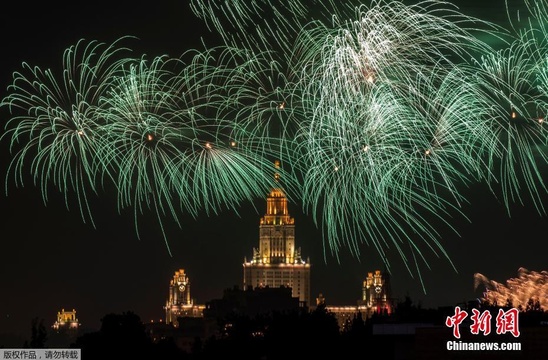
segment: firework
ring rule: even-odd
[[[483,123],[477,120],[483,114],[486,103],[478,88],[468,81],[473,73],[465,65],[465,57],[488,48],[454,21],[436,13],[437,8],[410,7],[394,2],[386,4],[379,2],[370,7],[358,7],[353,21],[342,21],[332,29],[328,27],[309,28],[299,40],[298,48],[307,48],[297,89],[302,95],[303,113],[298,140],[304,172],[303,203],[323,229],[330,250],[336,253],[340,247],[348,246],[354,254],[359,255],[359,242],[374,246],[384,259],[387,248],[394,248],[406,263],[411,259],[405,255],[408,249],[420,259],[423,255],[423,247],[446,256],[439,242],[438,219],[445,225],[450,213],[457,214],[462,201],[461,186],[484,177],[484,152],[496,145],[495,134]]]
[[[181,227],[179,219],[185,212],[196,218],[201,211],[207,215],[226,209],[237,211],[243,201],[250,202],[262,195],[275,184],[273,161],[265,151],[258,151],[242,139],[251,137],[246,127],[239,123],[238,113],[233,114],[232,107],[240,108],[245,102],[244,97],[236,94],[245,90],[249,74],[248,63],[237,65],[238,49],[221,47],[204,51],[191,51],[189,63],[163,56],[155,58],[149,63],[145,57],[137,63],[128,64],[112,81],[108,93],[100,99],[99,116],[105,123],[101,130],[105,135],[105,141],[98,154],[106,166],[105,171],[114,182],[118,191],[118,202],[120,209],[129,207],[134,209],[137,229],[137,217],[146,210],[152,210],[162,226],[164,217],[169,216]]]
[[[491,305],[505,306],[509,305],[523,311],[527,310],[531,302],[537,302],[543,310],[548,308],[548,271],[533,271],[523,268],[518,268],[518,277],[508,279],[505,284],[489,279],[484,275],[477,272],[474,276],[474,285],[476,289],[481,286],[485,289],[482,300]]]
[[[303,26],[308,23],[317,21],[330,25],[333,16],[339,16],[346,17],[360,1],[348,1],[344,4],[335,4],[330,0],[296,0],[280,2],[261,0],[251,2],[243,0],[191,0],[190,7],[194,14],[206,24],[209,29],[220,36],[224,44],[234,47],[247,49],[259,53],[266,51],[277,61],[286,61],[292,57],[295,41]]]
[[[185,213],[195,217],[202,211],[206,214],[217,213],[224,209],[236,211],[243,201],[249,202],[261,196],[276,184],[275,173],[284,174],[284,169],[276,169],[267,142],[274,139],[273,133],[255,137],[249,124],[265,116],[255,114],[261,106],[250,106],[246,90],[256,77],[250,67],[255,63],[248,59],[240,64],[235,60],[244,58],[240,50],[223,47],[201,51],[190,51],[183,56],[191,59],[190,63],[164,56],[149,59],[122,57],[109,63],[115,54],[127,49],[112,45],[103,52],[97,51],[104,45],[82,40],[73,48],[68,49],[65,55],[63,84],[59,86],[52,72],[33,68],[30,75],[16,74],[12,91],[2,102],[16,115],[8,122],[5,137],[11,136],[12,148],[25,138],[29,139],[14,156],[10,170],[15,176],[17,185],[23,185],[24,166],[30,158],[32,175],[47,201],[49,183],[53,182],[65,197],[68,205],[70,196],[75,193],[84,219],[93,219],[87,192],[99,193],[106,186],[114,186],[120,212],[127,208],[133,209],[138,234],[138,216],[151,209],[163,228],[164,217],[170,217],[181,227],[179,219]],[[239,108],[253,108],[244,122]],[[292,178],[283,175],[289,185]]]
[[[104,137],[95,131],[101,121],[97,116],[99,98],[106,90],[111,79],[119,70],[123,63],[130,60],[127,55],[117,59],[118,53],[124,53],[129,49],[119,46],[120,40],[110,45],[94,41],[88,42],[83,40],[66,50],[64,54],[62,72],[59,74],[23,63],[23,70],[14,73],[13,84],[7,89],[11,93],[5,97],[0,105],[7,107],[14,116],[6,123],[6,132],[2,135],[2,139],[9,139],[14,154],[7,174],[13,174],[16,186],[23,186],[27,166],[35,185],[41,189],[44,202],[47,202],[51,184],[63,193],[68,207],[70,202],[67,195],[73,191],[76,195],[78,204],[83,220],[94,221],[88,203],[88,192],[97,192],[98,180],[101,165],[94,156],[104,144]],[[8,190],[8,176],[6,182],[6,193]]]
[[[518,202],[523,204],[526,198],[531,199],[539,213],[545,214],[542,197],[546,192],[541,169],[547,162],[546,154],[538,149],[546,143],[546,133],[543,120],[546,109],[546,96],[538,92],[542,87],[542,62],[546,57],[548,48],[540,46],[529,33],[525,33],[507,48],[484,56],[477,64],[477,80],[484,94],[491,99],[490,114],[483,120],[489,122],[499,142],[495,148],[489,161],[492,165],[489,183],[500,188],[504,205],[509,209],[511,204]],[[493,189],[496,195],[500,192]]]
[[[9,172],[20,186],[27,168],[46,201],[52,184],[68,199],[74,191],[84,219],[92,219],[88,196],[108,184],[116,188],[119,211],[132,208],[136,219],[146,211],[152,211],[161,225],[167,216],[180,225],[181,215],[217,214],[225,209],[237,212],[240,204],[263,196],[272,187],[283,187],[290,200],[300,205],[322,230],[325,251],[336,255],[345,246],[358,257],[364,244],[374,248],[388,265],[389,250],[397,253],[411,272],[428,265],[426,251],[450,260],[440,241],[442,226],[457,232],[451,225],[452,216],[467,216],[460,211],[467,199],[463,189],[474,182],[486,181],[497,197],[500,190],[506,208],[528,195],[540,213],[545,213],[541,199],[546,190],[541,169],[546,164],[544,119],[548,110],[547,11],[547,2],[526,3],[531,13],[525,29],[512,24],[511,31],[462,14],[448,2],[424,1],[411,6],[395,1],[373,1],[368,7],[352,1],[340,7],[328,0],[272,2],[191,0],[190,9],[223,40],[221,46],[184,52],[180,58],[158,57],[125,57],[125,47],[83,41],[65,51],[62,76],[24,64],[23,71],[16,73],[8,96],[0,103],[13,113],[2,137],[10,140],[14,154]],[[484,41],[485,35],[502,40],[507,47],[495,50]],[[281,160],[282,166],[274,168],[274,160]]]

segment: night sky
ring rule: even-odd
[[[86,328],[98,328],[102,315],[132,310],[145,321],[164,318],[163,306],[166,300],[169,282],[176,270],[184,267],[191,281],[192,296],[199,305],[222,296],[223,289],[242,284],[242,265],[244,258],[252,256],[252,248],[258,246],[259,220],[265,211],[265,199],[256,199],[257,213],[250,204],[243,206],[240,213],[225,212],[217,216],[183,219],[183,229],[168,223],[167,228],[172,254],[168,253],[157,222],[142,222],[141,239],[137,238],[131,212],[118,214],[115,196],[91,197],[97,228],[83,222],[76,208],[67,211],[62,194],[52,191],[46,204],[42,200],[41,192],[29,181],[24,188],[16,189],[10,179],[8,193],[0,195],[2,234],[0,244],[0,333],[13,332],[29,337],[32,317],[41,317],[49,326],[54,322],[57,311],[76,309],[79,320]],[[191,12],[186,1],[100,1],[79,4],[59,2],[13,2],[10,10],[0,13],[2,53],[0,57],[0,94],[4,95],[13,71],[19,70],[23,61],[45,68],[61,65],[63,51],[82,38],[109,43],[125,35],[138,36],[132,47],[135,54],[178,56],[188,49],[201,48],[200,35],[212,42],[216,39]],[[539,215],[531,205],[515,205],[511,219],[503,207],[481,184],[465,193],[470,202],[462,208],[471,220],[454,219],[460,237],[448,231],[440,241],[453,261],[456,272],[447,261],[426,253],[431,269],[423,269],[426,295],[417,279],[411,277],[397,257],[393,258],[392,289],[395,296],[402,299],[406,294],[425,307],[446,306],[476,298],[480,293],[473,288],[473,276],[477,271],[500,283],[516,275],[519,267],[537,271],[546,270],[546,246],[548,219]],[[323,292],[329,305],[354,305],[361,295],[361,282],[369,272],[383,267],[373,247],[364,246],[360,258],[353,257],[347,249],[341,249],[340,262],[329,254],[324,260],[321,236],[309,216],[304,216],[296,204],[290,204],[291,215],[296,219],[297,246],[302,247],[302,254],[312,261],[312,298]],[[474,14],[487,20],[500,20],[504,18],[503,0],[469,1],[453,1],[467,14]],[[7,142],[0,146],[0,178],[4,181],[10,158]]]

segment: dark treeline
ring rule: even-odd
[[[376,314],[364,320],[359,312],[353,318],[349,318],[341,329],[335,315],[321,305],[311,311],[301,309],[283,312],[275,312],[253,316],[234,313],[216,320],[217,329],[214,335],[193,338],[191,347],[183,349],[178,345],[176,336],[164,336],[155,339],[138,315],[130,311],[119,314],[107,314],[101,320],[100,330],[79,335],[68,347],[81,349],[83,360],[100,359],[215,359],[236,357],[240,359],[275,359],[324,357],[328,354],[335,354],[340,358],[362,352],[366,349],[381,348],[385,359],[399,359],[403,350],[410,354],[405,358],[412,359],[413,336],[385,335],[374,335],[374,324],[411,324],[423,323],[443,327],[446,319],[454,311],[454,307],[434,309],[424,309],[407,298],[396,306],[393,314]],[[540,324],[548,324],[548,312],[532,303],[520,313],[521,326],[536,326]],[[31,340],[24,345],[30,347],[38,348],[48,346],[43,323],[33,319]],[[512,304],[501,306],[485,304],[475,304],[494,313],[500,309]]]

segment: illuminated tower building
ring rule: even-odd
[[[199,317],[204,316],[202,312],[205,306],[201,305],[194,305],[193,301],[190,295],[190,283],[189,279],[185,273],[184,269],[177,270],[170,282],[168,299],[164,308],[166,312],[166,323],[168,324],[172,323],[174,326],[178,326],[178,318],[183,317]]]
[[[363,281],[362,294],[362,299],[357,304],[365,307],[366,313],[368,317],[375,313],[390,314],[393,310],[393,302],[391,296],[390,282],[388,273],[382,274],[380,270],[375,270],[374,273],[369,272],[367,278]]]
[[[80,325],[76,316],[76,310],[66,311],[63,309],[57,313],[57,319],[53,325],[52,324],[52,328],[57,332],[75,330],[77,330]]]
[[[253,256],[249,263],[245,257],[243,267],[244,273],[243,284],[245,289],[250,287],[254,288],[261,287],[292,287],[292,297],[298,297],[301,305],[310,306],[310,260],[304,261],[301,256],[300,248],[296,248],[295,239],[295,226],[294,219],[290,217],[288,210],[288,201],[281,189],[276,188],[271,190],[266,200],[266,214],[260,219],[259,240],[259,248],[253,248]],[[276,166],[280,166],[277,161]],[[276,173],[277,181],[279,177]]]
[[[388,273],[383,273],[379,270],[375,270],[375,273],[369,272],[362,285],[362,295],[361,299],[357,301],[357,305],[344,305],[326,306],[327,310],[335,315],[341,329],[345,329],[349,322],[359,313],[363,319],[369,318],[374,314],[384,314],[388,315],[392,313],[394,309],[394,300],[391,296],[390,278]],[[325,303],[325,299],[321,293],[317,300],[317,304]]]
[[[66,311],[63,309],[57,313],[56,322],[51,326],[52,330],[48,332],[47,339],[47,347],[52,348],[63,348],[67,347],[76,340],[79,335],[79,329],[81,325],[76,316],[76,310]]]

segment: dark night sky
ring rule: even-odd
[[[11,181],[8,195],[0,195],[2,234],[0,244],[0,333],[15,331],[28,338],[32,318],[37,316],[52,324],[59,309],[76,309],[79,319],[85,327],[97,328],[103,314],[133,310],[145,321],[162,318],[169,282],[175,270],[185,268],[192,283],[192,296],[198,304],[220,297],[224,288],[241,285],[243,257],[252,255],[252,248],[258,245],[258,225],[265,208],[263,199],[257,199],[258,213],[250,206],[243,206],[240,216],[229,212],[197,220],[186,219],[183,229],[168,225],[172,257],[168,254],[157,225],[143,226],[141,240],[136,238],[132,215],[116,213],[115,198],[101,197],[93,200],[97,228],[83,223],[78,213],[65,208],[61,194],[52,192],[46,206],[42,201],[40,191],[29,182],[25,188],[15,189]],[[11,9],[0,14],[2,37],[0,88],[4,91],[11,80],[11,73],[19,68],[22,61],[46,68],[60,64],[64,50],[81,39],[94,39],[108,43],[126,35],[138,36],[133,52],[140,54],[178,56],[188,49],[201,47],[199,37],[207,34],[205,27],[194,17],[185,1],[101,1],[78,4],[53,2],[14,2]],[[397,258],[393,258],[392,290],[399,299],[407,294],[426,307],[452,305],[478,296],[473,287],[473,274],[478,272],[500,282],[516,275],[519,267],[537,270],[546,270],[545,244],[548,220],[540,216],[529,206],[517,206],[511,220],[505,213],[503,206],[479,186],[469,191],[470,204],[463,209],[472,222],[456,221],[461,238],[450,233],[440,239],[458,271],[453,270],[447,261],[427,254],[432,269],[423,271],[427,293],[423,294],[419,281],[410,276]],[[364,247],[359,259],[342,250],[340,264],[333,256],[323,260],[321,236],[308,216],[302,215],[299,208],[290,205],[290,211],[296,219],[297,244],[312,261],[312,297],[322,292],[330,304],[355,304],[360,296],[361,282],[368,272],[380,268],[381,262],[373,248]],[[501,0],[471,1],[454,1],[464,12],[499,19],[505,17]],[[0,149],[0,176],[3,181],[10,155],[4,142]]]

